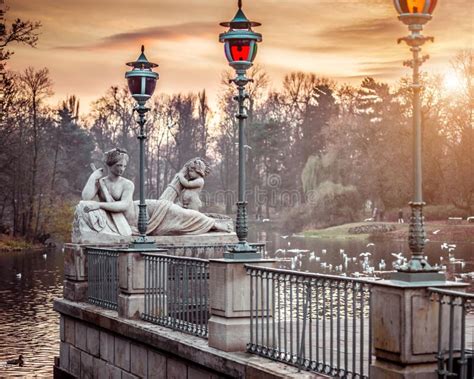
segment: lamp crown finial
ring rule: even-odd
[[[144,45],[142,45],[141,48],[141,52],[144,53]]]
[[[238,8],[241,9],[242,7],[242,0],[238,0]]]

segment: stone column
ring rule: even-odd
[[[250,278],[247,274],[244,264],[249,264],[267,267],[274,267],[276,260],[250,260],[244,261],[240,260],[220,259],[210,260],[209,296],[210,310],[211,317],[208,324],[209,331],[208,340],[209,346],[228,352],[245,351],[250,340]]]
[[[459,283],[441,281],[437,282],[414,282],[390,281],[376,282],[373,289],[371,312],[373,332],[373,353],[376,357],[370,368],[370,379],[438,379],[436,357],[438,349],[438,326],[439,304],[435,301],[431,301],[427,287],[434,287],[455,290],[459,290],[465,286]],[[454,325],[455,331],[455,339],[458,350],[460,345],[460,325]],[[442,336],[442,342],[447,348],[448,344],[448,331],[446,327]]]
[[[85,252],[85,245],[66,243],[64,246],[64,275],[65,277],[63,291],[63,295],[65,299],[78,302],[83,302],[87,301],[88,282],[87,271],[87,256]]]

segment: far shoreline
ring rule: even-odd
[[[295,237],[306,238],[330,239],[341,240],[385,240],[402,241],[408,239],[408,223],[401,224],[394,222],[359,222],[339,225],[321,229],[315,229],[305,230],[294,235]],[[453,242],[474,242],[474,224],[465,222],[458,224],[450,224],[445,221],[430,221],[425,223],[425,227],[426,237],[428,241],[441,243],[446,241]],[[351,229],[365,229],[387,229],[388,231],[370,233],[352,233],[348,231]]]

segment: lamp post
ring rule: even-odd
[[[423,209],[424,204],[422,196],[422,153],[421,116],[420,93],[422,86],[419,81],[419,68],[430,56],[420,56],[421,46],[427,41],[434,41],[433,37],[426,37],[421,34],[424,24],[431,20],[431,15],[436,5],[436,0],[394,0],[394,4],[399,16],[399,20],[406,24],[410,32],[408,36],[398,39],[398,43],[405,41],[413,54],[413,58],[404,62],[404,65],[413,69],[413,77],[411,87],[413,91],[413,171],[414,189],[413,198],[410,203],[411,213],[409,228],[409,245],[411,252],[411,258],[408,263],[400,267],[394,278],[405,279],[416,278],[420,280],[437,280],[443,277],[439,272],[439,267],[430,265],[424,256],[425,237]],[[423,277],[413,275],[413,274],[426,273]]]
[[[137,137],[139,141],[140,151],[140,162],[139,169],[140,183],[139,188],[140,196],[139,207],[138,226],[139,236],[133,241],[133,248],[155,248],[154,242],[147,239],[146,232],[148,219],[145,200],[144,189],[144,174],[145,158],[144,145],[147,138],[144,128],[146,121],[145,116],[149,109],[145,106],[146,102],[150,99],[154,92],[159,74],[152,71],[152,68],[157,67],[157,64],[149,62],[144,54],[144,47],[142,44],[141,53],[136,62],[125,63],[133,68],[125,74],[132,97],[136,100],[137,105],[134,109],[138,114],[139,133]]]
[[[261,258],[260,254],[248,244],[247,239],[248,232],[247,219],[247,203],[245,199],[246,178],[245,165],[245,151],[244,147],[245,123],[247,116],[244,105],[244,101],[249,97],[245,90],[246,83],[253,81],[246,76],[246,71],[251,67],[257,52],[257,43],[262,41],[262,35],[252,31],[252,27],[260,26],[260,23],[251,21],[247,18],[242,10],[242,1],[238,0],[238,10],[232,21],[219,23],[222,26],[229,27],[229,31],[219,34],[219,41],[224,43],[225,55],[230,65],[236,72],[236,77],[230,81],[237,85],[238,94],[234,99],[238,101],[238,112],[236,116],[239,126],[239,139],[238,143],[239,149],[239,180],[237,210],[236,225],[236,232],[239,241],[224,256],[229,259],[244,259]]]

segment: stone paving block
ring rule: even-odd
[[[81,351],[80,373],[80,375],[81,379],[93,379],[93,356],[85,352]]]
[[[80,376],[80,367],[81,355],[80,357],[81,352],[80,350],[72,346],[70,346],[69,357],[70,373],[75,376],[78,377]]]
[[[99,330],[95,328],[89,327],[87,327],[86,349],[87,352],[95,356],[99,356],[100,348],[100,343]]]
[[[124,371],[122,371],[122,379],[139,379],[140,377]]]
[[[93,360],[93,377],[96,378],[103,378],[105,374],[106,370],[106,362],[103,360],[94,357]]]
[[[114,364],[114,351],[115,347],[114,340],[114,336],[109,333],[102,331],[101,330],[99,334],[100,346],[99,348],[100,358],[112,364]]]
[[[60,345],[60,367],[65,370],[69,372],[69,351],[70,345],[64,342],[61,342]]]
[[[147,376],[147,349],[143,346],[131,343],[131,372],[136,375],[143,377]]]
[[[101,378],[108,379],[121,379],[122,377],[122,370],[119,369],[119,368],[112,365],[106,363],[105,367],[105,371],[104,375],[103,375],[98,378],[103,379]]]
[[[147,373],[149,379],[167,379],[167,361],[166,357],[162,355],[151,350],[148,350],[148,366]]]
[[[127,371],[130,371],[130,343],[131,342],[119,337],[115,337],[115,347],[114,352],[115,365]]]
[[[187,378],[187,368],[186,364],[180,361],[171,358],[167,358],[167,379],[180,379]]]
[[[66,317],[64,317],[64,341],[70,344],[75,345],[75,322],[72,318]]]
[[[78,348],[84,351],[86,351],[87,326],[86,325],[80,322],[76,322],[75,329],[75,343],[74,345]]]

